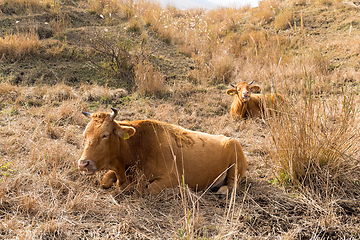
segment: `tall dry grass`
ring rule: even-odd
[[[319,98],[319,94],[314,91],[313,85],[315,81],[309,77],[301,93],[301,97],[297,99],[294,95],[288,99],[286,107],[282,109],[280,117],[271,120],[269,123],[272,141],[272,145],[271,154],[275,164],[274,168],[276,177],[274,182],[279,183],[286,186],[298,188],[309,188],[316,192],[318,191],[323,194],[325,190],[331,189],[332,194],[344,194],[346,188],[354,184],[359,176],[350,174],[352,171],[358,172],[359,164],[357,157],[359,153],[358,147],[359,137],[356,116],[357,112],[355,102],[355,96],[350,88],[342,88],[342,92],[326,99]]]
[[[18,60],[24,57],[36,55],[37,54],[41,44],[38,35],[32,32],[26,33],[20,33],[5,35],[7,36],[0,37],[0,52],[1,58],[9,60],[14,61]]]
[[[286,9],[282,11],[276,16],[274,23],[274,26],[276,30],[285,30],[289,28],[292,28],[293,23],[294,25],[294,20],[293,15],[294,15],[293,11],[289,10],[290,9]]]
[[[165,88],[164,84],[165,80],[163,75],[147,60],[141,60],[135,67],[134,71],[135,77],[135,83],[137,88],[137,92],[141,94],[148,95],[154,95],[161,94],[161,92],[164,92]]]

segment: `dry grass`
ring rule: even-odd
[[[256,19],[261,23],[259,24],[266,24],[272,22],[275,18],[275,16],[279,10],[279,6],[281,2],[277,0],[265,0],[259,2],[259,6],[257,10],[255,15]]]
[[[141,60],[136,66],[134,71],[135,75],[135,83],[137,87],[137,91],[141,94],[150,95],[154,95],[159,94],[165,90],[164,85],[164,78],[162,74],[152,66],[152,64],[147,60]]]
[[[102,18],[111,19],[115,17],[117,15],[123,18],[130,19],[134,14],[133,5],[133,1],[129,0],[89,0],[89,7],[90,11],[96,14]]]
[[[30,11],[36,12],[44,10],[46,6],[50,1],[48,0],[1,0],[0,3],[0,8],[3,13],[10,14],[19,14],[26,13]]]
[[[211,11],[194,10],[181,10],[171,7],[163,8],[157,3],[145,1],[65,1],[73,7],[78,3],[91,11],[100,34],[91,33],[92,46],[96,53],[92,59],[98,70],[106,70],[119,85],[130,74],[134,79],[139,94],[98,84],[80,84],[74,87],[59,82],[53,86],[39,85],[28,86],[11,84],[10,80],[1,76],[0,91],[0,238],[5,239],[214,239],[360,239],[359,219],[360,211],[359,200],[360,186],[358,117],[360,76],[356,59],[358,37],[355,19],[342,21],[340,27],[330,26],[325,31],[336,31],[338,35],[322,38],[323,31],[312,32],[313,17],[307,7],[326,7],[329,13],[345,11],[341,5],[299,1],[261,1],[258,9],[240,8],[223,8]],[[155,197],[148,196],[144,191],[145,182],[140,171],[134,170],[135,188],[123,193],[116,186],[106,191],[99,188],[102,173],[92,176],[82,176],[76,168],[83,146],[83,132],[88,121],[80,111],[109,111],[109,107],[117,107],[119,111],[118,120],[156,119],[211,134],[223,134],[240,141],[249,163],[246,177],[226,199],[220,199],[210,193],[191,192],[186,186],[167,190]],[[263,92],[280,92],[287,98],[287,104],[278,116],[266,120],[252,119],[236,122],[230,120],[229,111],[232,99],[225,94],[228,83],[253,80],[262,87]],[[3,36],[1,45],[4,66],[11,61],[21,61],[31,55],[38,57],[39,42],[36,34],[19,34]],[[172,57],[175,51],[181,51],[194,62],[194,67],[187,69],[188,79],[170,81],[163,76],[164,69],[183,63]],[[151,44],[157,37],[166,42],[155,46],[170,54],[145,51],[143,45],[138,48],[128,44],[127,34],[134,36],[135,42]],[[60,17],[50,26],[60,33],[55,37],[72,36],[67,29],[73,22]],[[74,40],[53,45],[47,53],[52,64],[61,65],[61,61],[52,62],[50,58],[75,45]],[[45,1],[38,1],[40,7],[20,4],[33,2],[23,0],[18,3],[20,15],[43,11]],[[290,16],[283,15],[291,2],[295,9],[293,23]],[[63,16],[61,7],[54,7],[54,16]],[[326,19],[319,15],[314,23],[326,24]],[[16,1],[2,1],[1,10],[6,14],[3,3],[12,4]],[[144,56],[141,61],[134,61],[135,57]],[[162,61],[168,64],[158,65]]]
[[[350,232],[355,235],[358,229],[351,224],[358,221],[358,217],[349,215],[353,222],[345,222],[338,214],[346,209],[357,211],[358,207],[351,196],[359,191],[356,187],[359,171],[354,160],[358,155],[356,151],[356,134],[351,139],[353,116],[354,98],[339,99],[331,98],[333,103],[340,102],[325,111],[326,117],[319,115],[323,102],[312,97],[312,107],[306,108],[302,105],[306,98],[297,99],[296,95],[288,96],[290,107],[270,123],[270,130],[260,121],[254,120],[235,122],[229,120],[229,107],[231,100],[226,98],[223,90],[215,88],[196,89],[194,85],[183,86],[173,90],[173,97],[169,100],[142,98],[131,98],[119,104],[119,119],[133,120],[150,118],[178,124],[187,128],[215,134],[223,134],[236,138],[241,142],[249,162],[247,177],[228,198],[221,200],[210,194],[195,193],[184,187],[174,191],[170,189],[153,198],[144,193],[142,175],[136,172],[136,187],[128,193],[119,192],[117,188],[101,191],[99,184],[101,175],[89,177],[80,175],[75,162],[80,156],[83,147],[82,134],[87,122],[81,111],[85,110],[93,112],[99,110],[109,111],[105,101],[98,105],[99,99],[111,96],[112,89],[96,86],[83,86],[77,89],[61,84],[51,87],[18,87],[3,82],[0,89],[7,98],[0,114],[2,124],[0,129],[1,169],[0,181],[1,217],[0,234],[5,240],[18,237],[70,239],[74,237],[119,238],[134,237],[156,239],[160,237],[180,239],[187,238],[217,238],[221,239],[274,236],[292,237],[327,236],[333,234]],[[269,184],[273,173],[278,173],[277,182],[289,186],[295,182],[281,176],[291,176],[284,159],[298,163],[302,160],[313,161],[311,168],[298,164],[299,170],[293,170],[303,189],[297,197],[290,197],[280,188]],[[17,102],[33,98],[42,99],[37,105],[22,104],[15,108]],[[326,131],[327,141],[319,141],[322,131]],[[300,142],[301,131],[305,126],[305,135]],[[301,177],[298,173],[305,167],[306,174]],[[319,225],[314,223],[313,216],[318,216]],[[341,180],[353,183],[352,187]],[[309,109],[305,113],[299,109]],[[270,153],[266,151],[271,146]],[[299,156],[291,153],[298,152]]]
[[[274,26],[276,30],[285,30],[292,27],[294,20],[293,15],[294,15],[293,11],[289,10],[285,10],[283,11],[277,15],[275,19]]]
[[[23,33],[18,33],[4,36],[0,38],[0,53],[1,57],[9,60],[14,61],[18,60],[24,57],[36,55],[40,47],[40,43],[38,35],[31,32],[25,34]]]
[[[355,117],[354,97],[351,92],[346,92],[346,95],[333,97],[328,100],[323,100],[316,101],[310,80],[309,79],[308,88],[303,94],[303,98],[297,99],[289,99],[288,105],[282,112],[282,116],[273,120],[269,124],[273,141],[273,156],[277,168],[276,170],[277,180],[281,184],[297,186],[310,186],[314,191],[319,190],[321,191],[327,187],[337,186],[336,191],[342,191],[340,186],[344,186],[346,182],[351,185],[355,182],[358,176],[351,176],[349,179],[349,172],[357,168],[359,163],[357,159],[359,137],[356,126]]]

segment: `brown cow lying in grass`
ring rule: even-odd
[[[86,141],[84,151],[78,163],[78,168],[86,174],[91,175],[100,170],[111,170],[102,179],[102,188],[109,188],[116,182],[121,189],[126,188],[129,183],[125,174],[128,168],[136,165],[149,180],[149,184],[146,190],[152,195],[156,195],[165,188],[175,187],[182,183],[182,178],[192,190],[197,191],[221,187],[217,193],[223,194],[244,176],[247,164],[242,148],[237,140],[220,135],[213,135],[187,130],[178,126],[152,120],[147,120],[127,122],[114,121],[118,111],[112,107],[113,113],[105,113],[101,112],[92,114],[86,112],[82,113],[91,119],[83,133]]]
[[[246,118],[253,117],[257,118],[262,116],[273,115],[275,114],[278,107],[285,101],[283,96],[280,94],[251,94],[259,91],[262,89],[257,85],[252,85],[253,81],[249,82],[251,83],[241,82],[236,85],[230,84],[234,89],[228,89],[226,93],[229,95],[234,95],[234,99],[232,103],[230,112],[231,118],[236,119]]]

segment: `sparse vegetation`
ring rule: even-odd
[[[360,193],[359,114],[360,75],[359,70],[359,8],[346,2],[325,0],[313,1],[288,1],[262,0],[257,8],[223,8],[207,11],[198,9],[182,10],[170,6],[163,8],[157,3],[146,1],[80,0],[41,1],[19,0],[14,1],[0,0],[0,22],[2,35],[0,42],[0,239],[129,239],[337,239],[360,239],[360,207],[358,199]],[[245,178],[227,198],[220,199],[210,193],[191,192],[186,186],[167,190],[155,197],[148,196],[142,188],[147,184],[139,171],[133,170],[136,186],[127,192],[121,192],[116,186],[108,190],[99,189],[102,172],[95,176],[83,176],[78,172],[77,164],[83,145],[82,134],[88,121],[80,112],[109,111],[111,106],[119,109],[118,120],[154,119],[176,124],[189,129],[214,134],[223,134],[240,140],[249,163]],[[231,121],[229,113],[232,98],[224,94],[230,83],[253,80],[260,85],[263,92],[281,92],[288,101],[278,116],[262,120]]]

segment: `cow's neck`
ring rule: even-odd
[[[136,135],[134,135],[134,136],[126,140],[121,140],[120,143],[120,153],[119,151],[120,156],[119,157],[124,164],[125,162],[125,166],[132,166],[136,164],[137,158],[138,149],[140,149],[140,147],[137,143],[136,145]]]
[[[126,140],[121,140],[120,157],[126,164],[128,166],[133,166],[137,164],[138,164],[139,159],[143,159],[147,157],[143,155],[148,151],[148,148],[152,141],[149,140],[149,134],[147,134],[146,126],[140,123],[142,122],[140,121],[135,121],[137,122],[132,122],[128,125],[133,127],[137,130],[133,136]]]
[[[248,109],[248,101],[246,102],[241,101],[241,99],[238,95],[238,101],[239,99],[238,103],[239,103],[237,107],[238,107],[237,111],[241,117],[246,117]]]

